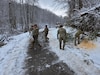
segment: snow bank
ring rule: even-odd
[[[17,36],[9,37],[13,39],[14,40],[10,40],[7,45],[1,47],[0,50],[0,75],[24,75],[24,69],[23,71],[24,64],[24,60],[26,56],[28,43],[29,39],[29,37],[28,33],[25,33]]]

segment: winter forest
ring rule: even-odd
[[[27,0],[25,1],[27,2],[23,2],[26,0],[18,0],[20,1],[18,2],[15,0],[1,0],[0,5],[0,17],[2,17],[0,20],[0,28],[1,26],[0,30],[0,34],[1,33],[5,31],[6,33],[6,31],[10,33],[14,33],[16,31],[24,31],[22,32],[28,31],[30,25],[36,23],[40,24],[43,23],[47,23],[51,24],[51,28],[53,23],[54,24],[58,21],[62,22],[65,20],[61,17],[59,17],[48,10],[44,9],[42,9],[39,7],[34,5],[35,2],[37,2],[37,0],[36,1],[34,0]],[[42,27],[41,24],[40,27]]]
[[[100,0],[94,0],[96,1],[92,0],[62,0],[64,1],[58,0],[54,0],[55,4],[57,4],[57,6],[60,6],[61,4],[61,8],[63,8],[68,13],[65,13],[69,16],[61,17],[60,15],[60,17],[54,14],[50,11],[46,9],[43,9],[35,5],[37,2],[38,4],[38,0],[18,0],[20,1],[12,0],[1,0],[0,3],[0,18],[1,16],[0,21],[0,34],[14,34],[22,32],[24,32],[28,31],[30,26],[33,24],[38,23],[39,25],[39,27],[43,27],[42,24],[48,24],[51,26],[49,27],[54,27],[54,25],[58,22],[63,23],[61,24],[66,23],[68,25],[76,27],[78,27],[82,26],[80,27],[85,29],[83,30],[89,31],[96,30],[100,30],[99,27],[100,21],[99,17],[100,15],[99,10],[100,12]],[[88,26],[87,27],[87,28],[84,27]],[[93,21],[92,23],[90,22]]]
[[[100,73],[100,0],[49,0],[0,0],[0,75],[99,75]],[[64,25],[63,26],[66,31],[66,37],[65,50],[59,49],[59,44],[58,31],[60,27],[60,25]],[[39,34],[38,39],[41,46],[42,47],[35,45],[37,44],[33,44],[34,38],[33,40],[33,35],[30,35],[30,29],[33,24],[37,24],[39,29]],[[80,44],[76,45],[74,44],[76,40],[74,39],[76,38],[75,34],[78,30],[82,30],[84,33],[77,39],[81,38]],[[45,32],[44,30],[46,24],[48,27],[48,37],[45,37]],[[45,8],[42,8],[41,3],[42,5],[42,2]],[[59,12],[63,11],[65,12],[61,14]],[[47,42],[45,42],[45,39],[47,39]],[[52,8],[54,10],[49,10]],[[60,15],[55,14],[59,13]]]

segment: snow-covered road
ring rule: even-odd
[[[49,44],[50,48],[49,50],[57,55],[58,58],[59,56],[59,60],[57,61],[62,61],[68,65],[68,67],[74,71],[76,75],[100,75],[100,59],[99,61],[100,57],[100,38],[96,39],[99,40],[94,42],[98,45],[97,46],[95,49],[89,51],[82,48],[79,48],[75,46],[71,43],[66,43],[66,45],[65,50],[61,50],[60,51],[59,46],[58,42],[59,43],[56,37],[57,29],[55,28],[51,28],[49,32],[49,36],[48,34],[49,40]],[[16,36],[10,37],[11,40],[7,43],[7,45],[1,47],[0,50],[0,75],[26,75],[24,74],[25,72],[25,58],[27,57],[27,53],[29,42],[29,40],[30,38],[28,33],[24,33]],[[66,29],[69,31],[70,31],[70,29]]]
[[[55,53],[56,53],[60,60],[64,61],[72,70],[76,72],[76,75],[99,75],[100,73],[100,68],[97,67],[97,65],[95,65],[95,62],[94,60],[97,60],[95,59],[100,58],[100,55],[95,55],[98,57],[94,59],[91,58],[93,56],[88,56],[92,53],[88,52],[83,51],[86,49],[82,49],[74,46],[73,43],[66,43],[66,46],[64,51],[59,49],[59,43],[57,39],[57,29],[53,28],[51,29],[50,30],[49,36],[50,40],[49,39],[50,43],[50,47],[53,48],[50,50],[54,52]],[[99,46],[98,50],[100,48]],[[99,63],[100,63],[100,62],[98,59]],[[93,61],[94,61],[94,63],[92,62]],[[98,66],[100,66],[99,64]],[[99,44],[100,46],[100,43]]]
[[[26,69],[25,75],[74,75],[74,71],[71,70],[67,65],[68,64],[66,64],[61,61],[59,61],[59,57],[57,57],[55,53],[49,50],[50,49],[51,49],[49,45],[49,42],[47,42],[43,41],[43,38],[41,42],[39,42],[42,46],[41,48],[39,45],[35,44],[32,42],[29,44],[27,55],[28,53],[28,55],[25,61],[26,62],[25,65],[26,63],[25,71]]]

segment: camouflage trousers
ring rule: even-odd
[[[33,35],[34,40],[34,44],[36,44],[40,46],[41,47],[41,45],[39,43],[38,39],[38,35]]]
[[[49,34],[47,33],[45,33],[45,41],[49,40],[48,39],[47,35]]]
[[[61,38],[60,36],[59,41],[59,48],[64,50],[65,45],[66,41],[66,39],[65,38]]]

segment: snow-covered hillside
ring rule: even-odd
[[[97,41],[94,41],[94,44],[97,46],[93,49],[89,49],[81,48],[77,46],[74,46],[73,42],[66,42],[65,50],[60,50],[59,47],[59,41],[57,39],[57,29],[55,28],[50,28],[49,31],[49,36],[48,34],[49,40],[49,44],[50,48],[49,50],[55,53],[59,57],[59,61],[62,61],[67,64],[70,68],[71,69],[77,74],[75,75],[99,75],[100,73],[100,38],[97,38]],[[29,38],[30,40],[29,33],[25,33],[15,36],[9,38],[11,39],[7,44],[7,45],[1,47],[0,50],[0,75],[24,75],[25,70],[24,69],[25,64],[24,61],[27,55],[27,50],[28,50],[27,48],[29,44]],[[67,32],[71,32],[71,28],[66,28]],[[75,31],[74,32],[75,34]]]

